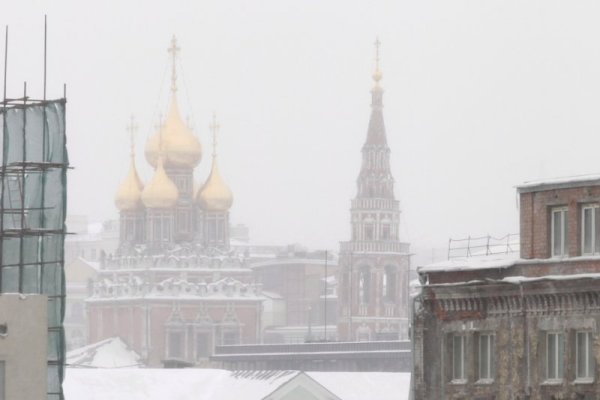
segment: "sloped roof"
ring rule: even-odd
[[[124,341],[117,337],[112,337],[96,343],[72,350],[67,353],[66,362],[68,366],[75,367],[100,368],[115,368],[136,367],[141,365],[141,358],[135,351],[131,350]]]
[[[410,373],[380,372],[306,372],[306,374],[342,400],[362,400],[366,399],[389,400],[408,400],[411,375]]]
[[[299,371],[230,371],[210,369],[89,369],[67,368],[66,376],[63,386],[66,398],[70,400],[163,400],[167,399],[188,400],[261,400],[298,375]]]
[[[230,371],[211,369],[131,369],[127,368],[97,369],[67,368],[66,377],[63,385],[66,398],[70,400],[162,400],[167,399],[190,400],[259,400],[270,399],[273,394],[291,391],[300,386],[311,394],[333,394],[335,400],[362,400],[366,399],[391,400],[403,400],[408,399],[410,383],[410,373],[350,372],[311,372],[305,373],[297,371]]]

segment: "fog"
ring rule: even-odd
[[[338,249],[338,242],[349,238],[349,206],[355,190],[369,114],[374,37],[380,37],[386,124],[397,196],[402,206],[401,237],[419,251],[446,247],[448,238],[484,234],[502,235],[518,231],[515,185],[531,179],[600,172],[597,156],[600,98],[600,3],[593,1],[350,1],[306,2],[273,0],[253,2],[237,1],[139,1],[133,2],[29,1],[3,2],[0,26],[9,25],[8,96],[21,96],[23,80],[27,80],[29,93],[41,95],[44,12],[49,21],[48,97],[60,97],[63,82],[67,84],[69,152],[73,170],[69,176],[69,214],[88,214],[93,221],[117,217],[113,195],[127,168],[129,115],[135,114],[139,127],[136,148],[139,171],[146,182],[152,173],[143,156],[143,144],[164,111],[168,97],[168,45],[174,33],[181,46],[179,96],[183,114],[188,116],[205,149],[195,180],[203,181],[208,173],[210,148],[209,124],[213,110],[221,123],[219,147],[221,173],[235,195],[231,222],[248,224],[252,241],[263,243],[301,243],[314,248]]]

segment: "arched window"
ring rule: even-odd
[[[370,300],[370,273],[368,265],[361,268],[359,274],[359,278],[358,282],[359,290],[359,302],[362,304],[368,304]]]
[[[394,301],[396,296],[396,274],[394,266],[389,265],[385,267],[384,274],[382,280],[383,280],[382,285],[383,283],[382,292],[383,298],[387,301]]]

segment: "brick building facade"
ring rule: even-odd
[[[456,398],[499,399],[593,399],[600,391],[598,364],[600,360],[600,229],[600,176],[585,176],[568,179],[528,183],[518,187],[520,216],[520,256],[492,256],[453,260],[418,268],[423,291],[415,298],[412,330],[414,345],[413,354],[414,364],[413,385],[415,399],[452,399]]]

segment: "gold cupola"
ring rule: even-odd
[[[159,143],[162,139],[162,147],[164,158],[164,166],[173,167],[193,168],[200,162],[202,155],[202,148],[199,141],[182,119],[179,111],[176,94],[177,92],[176,57],[180,49],[177,45],[176,39],[173,35],[171,46],[168,50],[172,57],[171,98],[167,117],[163,124],[159,127],[159,131],[148,139],[145,149],[145,156],[150,165],[157,168],[157,162],[159,151]]]
[[[115,196],[115,206],[121,211],[130,211],[139,209],[142,205],[141,196],[144,186],[139,176],[135,165],[134,146],[133,136],[135,129],[135,123],[132,115],[130,125],[128,128],[131,136],[130,153],[130,166],[126,177],[119,186]]]
[[[203,210],[208,211],[226,211],[230,209],[233,203],[233,194],[229,188],[222,179],[218,171],[216,148],[216,136],[219,126],[216,121],[215,115],[213,113],[213,122],[210,127],[213,133],[213,159],[210,173],[205,183],[196,194],[196,201]]]
[[[141,197],[143,204],[148,208],[157,209],[169,208],[174,207],[178,199],[179,193],[177,187],[169,178],[164,170],[162,154],[159,154],[156,169],[153,177],[143,190]]]

